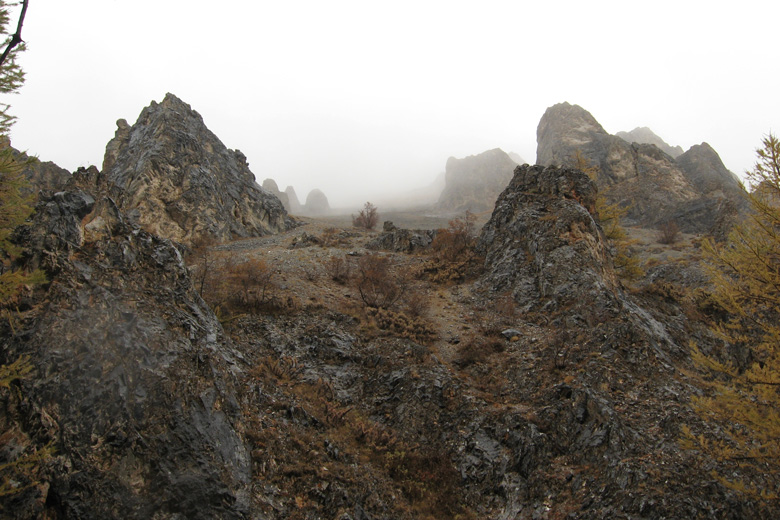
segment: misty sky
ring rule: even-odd
[[[603,1],[353,1],[31,0],[23,33],[29,49],[21,60],[29,76],[19,95],[6,96],[19,120],[12,132],[13,146],[69,169],[101,163],[106,143],[113,136],[119,117],[134,123],[141,110],[170,91],[192,106],[227,147],[243,151],[259,182],[270,176],[283,188],[293,185],[302,201],[311,188],[321,188],[336,207],[429,185],[443,169],[448,156],[464,157],[497,147],[535,162],[537,123],[547,107],[564,100],[585,107],[611,133],[646,125],[671,144],[686,148],[706,140],[718,151],[727,167],[739,175],[752,164],[763,134],[780,129],[780,72],[774,62],[780,6],[776,0],[729,2],[675,0],[647,2]]]

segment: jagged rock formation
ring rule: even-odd
[[[300,214],[302,211],[302,206],[293,187],[288,185],[284,193],[287,195],[288,201],[290,207],[289,212],[293,214]]]
[[[194,290],[178,249],[170,242],[134,227],[109,198],[96,199],[81,191],[61,192],[39,204],[33,223],[21,230],[18,239],[28,247],[27,265],[46,268],[50,283],[32,311],[24,315],[25,335],[15,335],[4,329],[2,342],[3,364],[23,353],[33,362],[36,377],[21,382],[18,394],[25,399],[21,405],[13,392],[3,395],[3,431],[12,431],[16,449],[53,443],[57,453],[43,464],[45,489],[33,488],[4,504],[5,513],[17,518],[246,518],[251,467],[247,450],[239,434],[240,414],[236,385],[240,355],[225,336],[218,320]]]
[[[662,138],[658,136],[648,127],[638,127],[628,132],[622,131],[615,134],[616,136],[621,138],[630,143],[649,144],[653,144],[666,153],[675,159],[684,153],[681,146],[672,146],[665,142]]]
[[[520,379],[511,390],[504,386],[501,402],[521,402],[537,411],[536,420],[517,431],[511,442],[530,453],[520,471],[507,470],[501,478],[517,487],[507,490],[507,519],[523,509],[524,495],[535,486],[533,476],[546,464],[558,465],[549,458],[561,453],[567,468],[592,468],[596,472],[576,470],[578,482],[570,489],[573,494],[585,482],[610,491],[597,497],[575,499],[578,518],[603,518],[613,516],[617,503],[625,518],[695,517],[700,514],[715,516],[740,510],[737,516],[747,514],[738,503],[703,474],[689,466],[685,452],[679,448],[679,427],[699,421],[685,406],[691,385],[676,367],[685,366],[688,358],[686,347],[693,335],[702,344],[713,341],[711,336],[684,319],[679,310],[664,310],[656,303],[646,300],[650,310],[624,293],[613,272],[607,243],[589,211],[595,202],[596,186],[580,171],[554,167],[518,166],[513,180],[498,200],[493,215],[484,228],[478,245],[485,255],[485,274],[480,283],[492,303],[499,294],[509,294],[530,317],[539,312],[538,317],[561,332],[553,345],[551,367],[557,367],[575,383],[560,382],[538,392],[531,390],[540,378],[523,371],[512,372]],[[489,463],[499,465],[500,453],[512,452],[509,444],[492,431],[484,440]],[[625,398],[634,391],[643,403],[626,414]],[[664,474],[661,487],[653,488],[650,468],[643,460]],[[723,506],[720,513],[698,513]],[[556,484],[547,484],[547,492],[555,493]],[[667,400],[648,397],[663,395],[676,396]],[[728,506],[714,505],[719,502],[733,502]],[[625,394],[617,388],[626,383]]]
[[[727,169],[716,152],[707,142],[698,145],[694,145],[686,152],[677,157],[676,164],[680,167],[694,187],[702,194],[707,195],[718,192],[722,196],[730,199],[740,197],[743,192],[741,183],[737,176]]]
[[[276,182],[272,179],[268,178],[263,181],[262,187],[267,191],[278,198],[282,203],[283,206],[288,213],[291,213],[290,201],[286,193],[280,191]]]
[[[413,230],[396,227],[390,220],[383,223],[383,231],[375,238],[368,243],[366,247],[370,249],[383,250],[410,253],[421,251],[429,247],[435,238],[438,230]]]
[[[494,291],[510,291],[513,297],[526,311],[542,309],[548,311],[585,301],[594,312],[605,312],[597,307],[614,305],[614,301],[601,302],[607,294],[614,300],[614,292],[618,286],[606,239],[591,214],[595,207],[597,188],[594,182],[577,170],[525,165],[517,167],[512,181],[498,199],[492,217],[483,228],[477,248],[485,255],[489,267],[485,280]]]
[[[146,230],[163,237],[186,243],[206,235],[221,241],[278,232],[293,225],[280,200],[258,186],[243,154],[226,148],[206,126],[201,116],[172,94],[167,94],[161,104],[154,102],[142,112],[132,128],[125,120],[118,120],[115,137],[107,145],[100,182],[105,184],[120,208],[133,214]]]
[[[303,214],[310,216],[319,216],[326,215],[330,212],[330,208],[328,200],[325,194],[320,189],[313,189],[308,195],[303,210]]]
[[[36,158],[31,158],[25,153],[12,149],[12,153],[18,162],[25,163],[22,173],[30,184],[30,188],[22,193],[30,193],[36,197],[41,190],[45,193],[51,193],[62,190],[69,181],[71,176],[69,172],[50,161],[41,161]]]
[[[496,199],[512,178],[512,173],[517,164],[506,153],[499,149],[493,149],[474,156],[470,156],[462,159],[449,158],[446,165],[445,187],[440,196],[436,206],[439,211],[454,214],[461,214],[467,211],[478,213],[492,210]]]
[[[723,222],[723,212],[732,212],[735,204],[740,206],[739,195],[728,187],[717,193],[710,189],[702,191],[701,187],[714,183],[725,186],[723,173],[711,155],[707,161],[700,161],[698,171],[692,173],[691,156],[681,155],[677,161],[653,144],[629,143],[619,137],[608,134],[592,115],[577,105],[562,103],[547,109],[537,128],[537,163],[544,165],[573,165],[575,153],[579,152],[598,170],[597,183],[611,202],[617,202],[629,209],[625,218],[626,224],[653,227],[670,220],[676,220],[681,229],[688,232],[719,232],[712,227],[714,223]],[[703,178],[712,179],[703,183]]]

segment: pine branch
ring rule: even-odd
[[[22,5],[22,9],[18,23],[16,32],[12,36],[0,58],[0,68],[4,64],[13,49],[18,45],[23,42],[21,35],[24,20],[28,6],[29,0],[23,0]]]

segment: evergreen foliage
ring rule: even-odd
[[[755,470],[762,477],[747,481],[717,476],[730,487],[763,498],[778,498],[780,482],[780,444],[776,441],[780,435],[780,297],[780,140],[771,134],[763,138],[762,147],[757,150],[758,162],[746,176],[754,190],[748,196],[753,211],[746,220],[735,226],[724,245],[707,240],[704,245],[710,263],[709,272],[714,288],[712,296],[719,305],[729,313],[730,318],[716,326],[717,333],[732,346],[750,351],[752,364],[745,369],[694,349],[693,357],[698,366],[710,376],[706,382],[709,392],[707,396],[694,399],[694,406],[701,415],[724,423],[725,439],[716,440],[694,435],[687,429],[684,436],[684,446],[706,450],[718,459]]]
[[[0,93],[7,94],[16,92],[23,84],[25,77],[25,73],[17,61],[18,55],[26,49],[25,43],[21,40],[21,32],[28,1],[10,3],[5,0],[0,0],[0,38],[5,38],[5,48],[0,60]],[[10,114],[10,103],[0,103],[0,135],[7,136],[11,126],[16,118]],[[21,3],[21,8],[15,32],[10,34],[9,25],[12,21],[11,7],[18,7]]]

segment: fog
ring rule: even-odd
[[[31,0],[23,35],[29,47],[21,61],[29,75],[19,95],[3,96],[19,119],[11,135],[14,146],[71,170],[92,164],[100,166],[106,142],[114,135],[116,119],[125,118],[132,124],[145,106],[171,92],[192,106],[227,147],[243,151],[259,182],[272,177],[282,190],[292,184],[302,202],[313,187],[325,191],[332,207],[353,206],[433,184],[450,156],[463,157],[499,147],[534,162],[536,155],[536,125],[547,107],[564,100],[585,107],[611,133],[646,125],[670,144],[686,148],[706,140],[718,151],[727,167],[739,174],[751,165],[761,137],[780,122],[780,73],[765,63],[773,47],[780,4],[749,0],[723,7],[705,1],[634,3],[612,1],[578,2],[452,2],[249,2],[218,3],[194,0]]]

